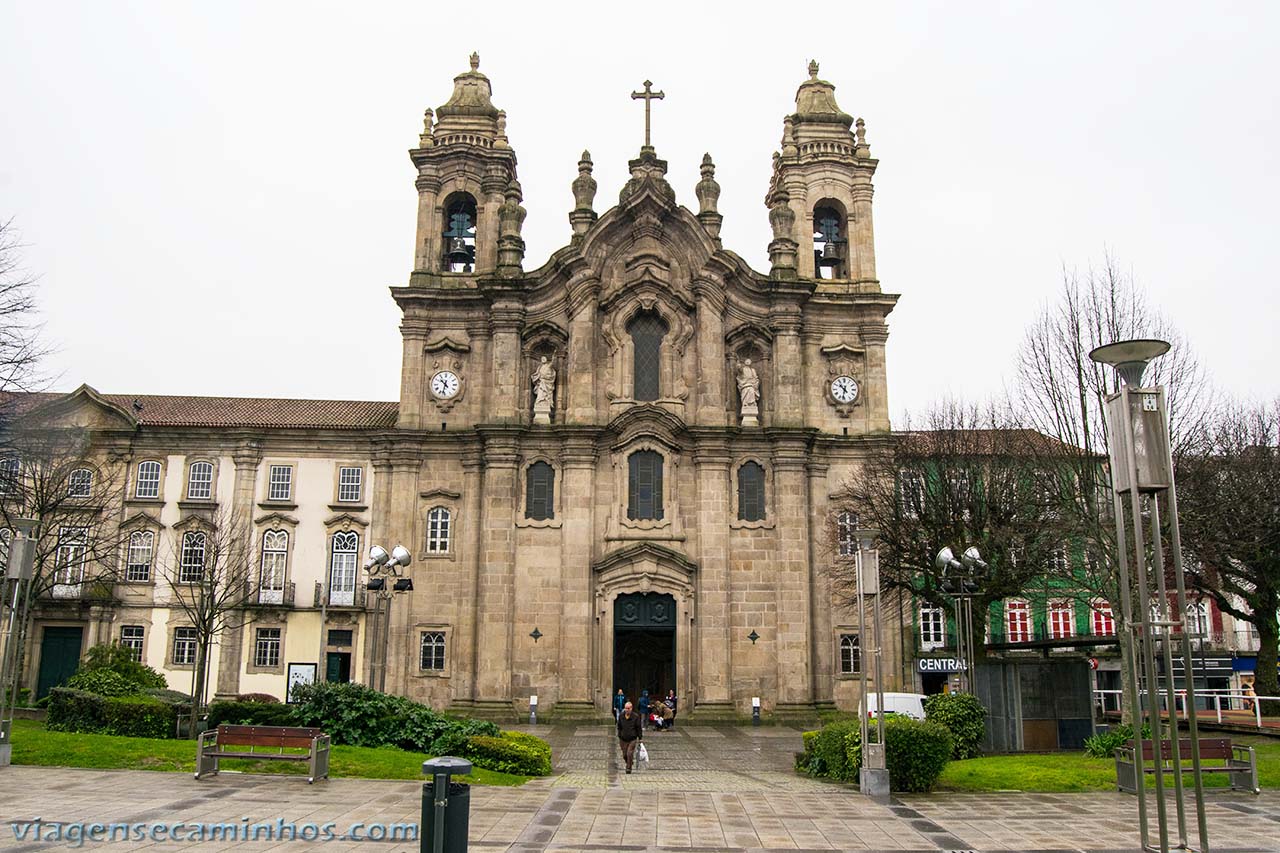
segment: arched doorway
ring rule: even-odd
[[[614,642],[613,669],[614,690],[621,688],[628,699],[635,701],[646,688],[652,697],[665,696],[668,690],[676,689],[676,636],[677,608],[674,596],[665,593],[645,592],[619,595],[614,601],[613,638]]]

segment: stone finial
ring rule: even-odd
[[[789,206],[790,198],[789,194],[783,187],[774,193],[769,212],[769,219],[774,238],[769,245],[769,252],[771,264],[771,278],[794,278],[797,262],[798,243],[791,237],[797,214]]]
[[[473,52],[469,57],[471,71],[477,71],[480,63],[480,58],[477,52]]]
[[[568,216],[573,232],[572,243],[580,242],[583,236],[597,217],[593,209],[593,204],[597,189],[597,183],[592,176],[593,164],[589,150],[584,150],[578,165],[579,173],[571,185],[575,206]]]
[[[790,116],[784,117],[784,127],[782,141],[782,156],[787,158],[796,156],[800,153],[795,137],[794,119]]]
[[[434,111],[428,107],[424,112],[423,125],[423,129],[420,135],[420,148],[426,148],[431,147],[434,142]]]
[[[795,213],[789,206],[790,198],[789,194],[785,189],[781,189],[774,194],[774,198],[769,211],[769,218],[774,240],[791,239],[795,218]]]
[[[866,140],[866,134],[865,123],[862,118],[857,118],[855,125],[855,137],[856,141],[855,150],[855,156],[862,158],[870,157],[870,147]]]
[[[498,110],[496,118],[496,128],[494,144],[494,148],[508,148],[510,147],[508,138],[506,134],[506,115],[505,110]]]
[[[520,236],[523,222],[528,213],[522,205],[522,188],[517,180],[511,180],[507,186],[504,201],[498,211],[499,238],[498,243],[498,271],[500,276],[514,277],[520,274],[525,245]]]
[[[819,64],[816,60],[810,60],[808,67],[808,72],[810,76],[810,79],[816,80],[818,78]]]
[[[710,154],[705,153],[701,165],[701,179],[695,187],[700,206],[698,218],[709,235],[720,246],[719,236],[723,217],[718,213],[717,206],[721,190],[720,185],[714,180],[715,166]]]

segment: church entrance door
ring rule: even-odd
[[[614,633],[613,692],[621,688],[628,699],[636,703],[642,690],[648,689],[652,701],[656,701],[676,687],[676,604],[673,595],[657,593],[629,593],[617,597],[614,604]]]

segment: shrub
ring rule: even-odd
[[[924,721],[899,716],[887,718],[885,728],[886,750],[886,764],[889,771],[891,788],[896,791],[921,792],[930,790],[950,759],[953,751],[953,736],[947,728],[938,722]]]
[[[477,766],[501,772],[533,776],[549,775],[551,771],[550,748],[546,742],[531,735],[515,732],[504,731],[497,737],[479,735],[468,738],[466,746],[466,756]]]
[[[190,696],[184,692],[173,690],[166,688],[155,688],[141,690],[141,695],[150,696],[168,704],[183,707],[189,710],[192,701]]]
[[[49,712],[46,725],[49,730],[153,738],[172,738],[175,731],[177,708],[154,697],[146,696],[107,696],[66,688],[56,688],[50,692]]]
[[[819,733],[818,729],[802,732],[803,751],[795,754],[795,768],[797,772],[809,774],[814,755],[814,743]]]
[[[232,702],[214,702],[209,708],[207,726],[211,729],[221,724],[246,725],[287,726],[298,725],[293,708],[286,704],[249,701],[236,701]]]
[[[813,750],[809,771],[811,775],[828,777],[842,781],[851,781],[856,778],[857,766],[851,766],[848,757],[846,738],[852,732],[855,738],[859,735],[859,725],[857,719],[827,724],[812,738]]]
[[[64,686],[70,689],[111,697],[140,694],[141,690],[139,686],[122,675],[110,669],[80,669],[69,678]]]
[[[139,662],[134,659],[132,650],[114,643],[94,645],[85,654],[77,673],[96,670],[108,670],[114,672],[137,686],[139,690],[164,688],[168,686],[164,677],[154,669]]]
[[[1134,739],[1133,728],[1130,724],[1119,724],[1084,740],[1085,753],[1091,757],[1108,759],[1113,757],[1115,750],[1126,745],[1128,741]],[[1150,725],[1144,723],[1142,730],[1143,739],[1150,739]]]
[[[271,694],[259,693],[248,693],[246,694],[241,694],[236,697],[236,702],[278,703],[281,701]]]
[[[949,730],[953,737],[953,759],[960,760],[978,756],[981,752],[981,744],[985,734],[985,719],[987,712],[976,696],[966,693],[942,693],[925,698],[924,705],[927,720],[938,722]]]

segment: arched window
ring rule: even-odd
[[[262,544],[261,567],[259,594],[259,603],[283,604],[288,548],[288,532],[281,530],[271,530],[264,533]]]
[[[159,498],[161,471],[161,463],[154,460],[147,460],[139,463],[137,467],[137,474],[135,484],[135,497],[143,499]]]
[[[840,639],[840,674],[854,674],[860,672],[860,639],[858,634],[841,634]]]
[[[823,202],[816,207],[813,214],[815,274],[820,279],[838,279],[847,278],[847,238],[846,217],[840,208],[833,202]]]
[[[536,461],[527,468],[525,518],[536,520],[554,519],[554,470],[551,465],[544,461]]]
[[[669,329],[668,325],[655,311],[641,311],[628,323],[627,330],[633,341],[633,398],[638,401],[658,400],[660,393],[661,344]]]
[[[663,520],[663,457],[654,450],[640,450],[629,455],[629,487],[628,518],[635,520]]]
[[[21,484],[21,462],[15,455],[0,459],[0,495],[9,495],[18,493]]]
[[[476,246],[476,201],[467,193],[454,193],[447,198],[444,208],[443,257],[443,271],[471,273],[474,269]]]
[[[150,580],[151,563],[154,550],[154,533],[150,531],[136,531],[131,533],[128,542],[126,565],[126,581],[133,582],[146,582]]]
[[[765,480],[764,469],[755,461],[746,461],[738,470],[738,519],[746,521],[759,521],[765,519]]]
[[[203,580],[205,568],[206,548],[206,534],[202,532],[188,532],[183,535],[180,560],[179,583],[198,583]]]
[[[355,605],[355,598],[359,543],[359,534],[351,531],[336,532],[331,538],[331,557],[329,591],[329,601],[330,605],[349,606]]]
[[[212,498],[213,467],[212,463],[204,461],[198,461],[191,464],[189,470],[187,499],[192,500],[207,500]]]
[[[9,528],[0,528],[0,577],[7,570],[11,545],[13,537],[13,530]]]
[[[87,498],[92,495],[93,472],[87,468],[78,468],[71,472],[68,479],[68,489],[67,496],[73,498]]]
[[[451,534],[451,511],[444,507],[434,507],[428,512],[427,521],[427,536],[426,549],[428,553],[448,553],[450,548]]]
[[[1193,638],[1205,638],[1209,633],[1209,615],[1207,602],[1202,601],[1194,601],[1187,604],[1184,631]]]

